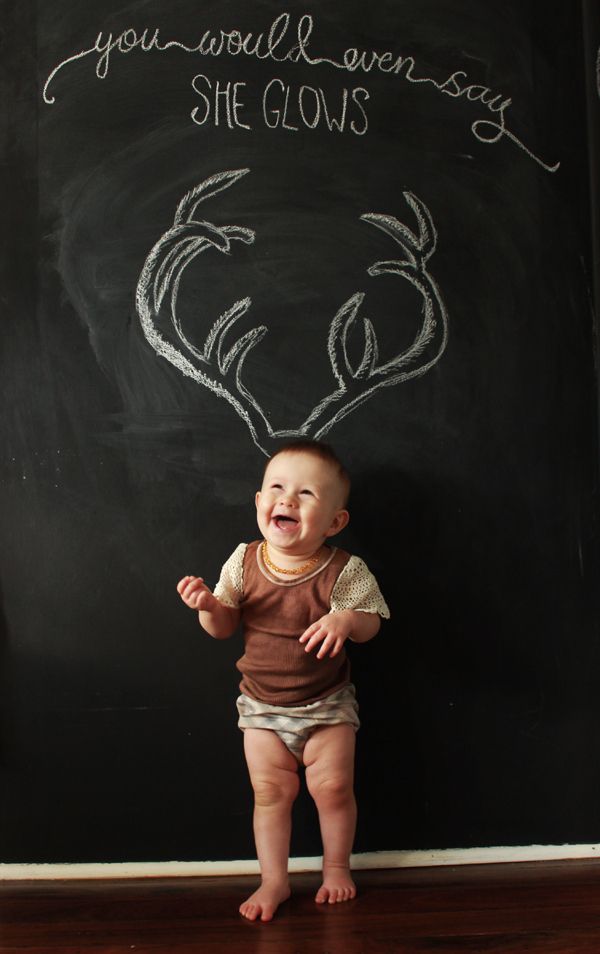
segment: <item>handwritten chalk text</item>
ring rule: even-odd
[[[191,114],[193,122],[201,126],[211,119],[215,126],[225,123],[229,129],[237,128],[251,129],[250,125],[243,123],[240,118],[240,112],[244,105],[238,98],[240,89],[247,85],[241,82],[221,84],[220,82],[213,84],[205,74],[199,74],[192,79],[192,87],[203,102],[203,108],[195,107]]]
[[[350,90],[344,88],[336,107],[332,108],[332,105],[321,88],[310,87],[305,85],[298,88],[287,86],[278,78],[271,80],[265,89],[263,97],[263,114],[266,125],[273,129],[281,127],[295,132],[301,127],[314,129],[320,126],[332,131],[343,132],[348,128],[357,135],[364,135],[368,128],[367,116],[360,99],[366,101],[369,97],[368,91],[361,87]],[[353,105],[357,107],[361,118],[359,123],[353,118],[348,121],[348,101],[349,95]]]
[[[59,72],[70,64],[88,57],[95,58],[97,78],[105,79],[109,72],[112,54],[116,52],[126,55],[134,51],[163,53],[176,48],[186,54],[207,57],[248,57],[280,64],[291,63],[313,68],[324,66],[348,73],[366,73],[377,72],[399,77],[411,84],[430,85],[441,94],[457,100],[479,104],[487,111],[486,115],[473,121],[470,128],[474,137],[481,143],[495,144],[506,138],[547,171],[555,172],[561,163],[550,164],[544,161],[507,127],[507,114],[513,100],[485,86],[470,82],[466,71],[456,70],[441,81],[431,76],[419,75],[417,62],[413,56],[347,47],[339,59],[312,54],[311,42],[315,24],[312,15],[304,14],[294,23],[289,13],[281,13],[272,23],[268,31],[245,33],[239,30],[206,30],[197,42],[190,45],[175,39],[161,40],[160,29],[145,28],[140,32],[130,27],[117,34],[100,32],[93,45],[64,59],[50,72],[43,89],[43,101],[50,105],[56,101],[50,90]],[[329,123],[327,107],[318,86],[302,86],[293,98],[302,125],[310,129],[322,122]],[[345,93],[361,114],[352,131],[359,135],[366,133],[368,124],[361,102],[369,97],[361,86]],[[221,99],[227,120],[244,129],[245,123],[238,122],[241,106],[237,98],[239,84],[232,84],[227,99]],[[197,107],[192,117],[196,123],[202,115],[201,108]],[[215,115],[213,103],[204,120]],[[277,93],[277,81],[273,81],[272,94]],[[282,119],[276,126],[289,128]],[[267,122],[267,107],[262,110]],[[198,95],[206,96],[206,89]]]
[[[363,105],[369,98],[369,92],[361,87],[350,90],[344,87],[333,101],[331,91],[326,95],[322,88],[304,85],[298,88],[287,85],[279,78],[272,78],[265,87],[261,99],[262,119],[268,128],[296,132],[303,128],[313,130],[317,128],[340,133],[350,131],[357,135],[364,135],[368,128],[368,118]],[[204,74],[197,74],[192,81],[193,90],[201,100],[201,105],[194,108],[191,113],[192,121],[200,126],[211,124],[224,127],[251,130],[252,126],[242,120],[244,104],[239,97],[246,94],[247,84],[243,82],[230,82],[212,81]]]

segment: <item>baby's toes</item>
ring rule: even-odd
[[[330,891],[323,885],[322,885],[316,895],[315,899],[316,903],[320,903],[321,904],[326,903],[329,899]]]
[[[260,910],[255,904],[245,903],[240,906],[239,910],[241,915],[246,918],[250,920],[256,920],[260,912]]]

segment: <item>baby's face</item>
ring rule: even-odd
[[[313,455],[299,452],[281,452],[267,466],[261,490],[256,496],[257,516],[259,528],[271,548],[282,551],[290,555],[312,555],[322,544],[326,538],[335,534],[348,522],[348,514],[343,505],[345,488],[333,466]]]

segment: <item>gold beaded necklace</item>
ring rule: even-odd
[[[268,554],[267,541],[264,540],[261,547],[261,555],[264,562],[269,568],[276,573],[284,575],[299,575],[306,572],[320,561],[320,547],[315,555],[299,567],[290,569],[279,567],[271,561]]]

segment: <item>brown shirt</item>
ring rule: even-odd
[[[331,594],[340,573],[351,556],[343,550],[335,550],[330,562],[315,574],[303,579],[282,585],[266,577],[257,563],[257,552],[260,542],[253,542],[246,548],[243,567],[243,598],[240,603],[245,646],[245,653],[236,664],[242,675],[240,690],[251,697],[270,704],[284,706],[298,706],[319,700],[348,684],[350,675],[349,662],[344,648],[335,658],[316,659],[316,651],[307,654],[298,639],[308,627],[330,611]]]

